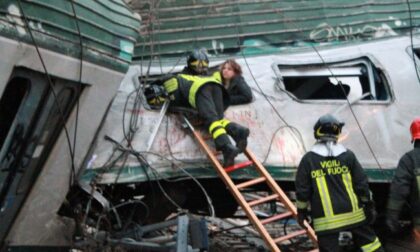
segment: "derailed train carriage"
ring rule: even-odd
[[[385,205],[388,186],[399,157],[411,148],[408,127],[412,119],[420,114],[417,95],[420,90],[418,75],[418,44],[416,9],[419,3],[380,1],[319,1],[320,5],[298,2],[253,1],[241,2],[155,2],[127,1],[144,21],[131,63],[130,45],[136,38],[134,15],[119,1],[101,1],[91,6],[76,1],[74,10],[85,18],[79,25],[73,21],[69,38],[61,40],[49,35],[66,24],[54,24],[55,17],[41,22],[37,16],[43,7],[72,19],[72,2],[63,1],[61,7],[45,1],[22,1],[24,11],[28,8],[29,23],[25,21],[19,1],[2,2],[2,39],[7,57],[2,58],[3,80],[2,109],[11,106],[16,110],[3,109],[2,117],[8,122],[3,133],[1,184],[1,239],[11,247],[36,245],[65,246],[71,244],[72,235],[79,238],[87,234],[79,230],[90,219],[89,230],[115,232],[125,228],[162,221],[171,213],[184,209],[207,216],[213,209],[219,217],[232,216],[237,210],[237,205],[192,137],[188,129],[184,129],[179,114],[161,114],[159,108],[152,108],[145,102],[142,91],[149,83],[180,71],[185,63],[186,53],[195,48],[205,47],[210,55],[210,67],[216,67],[228,58],[234,58],[242,67],[245,79],[253,90],[254,100],[249,104],[229,107],[225,116],[250,128],[249,146],[284,190],[292,191],[295,171],[301,157],[314,142],[312,127],[319,116],[331,112],[346,123],[340,142],[355,152],[367,173],[379,210]],[[37,131],[35,119],[44,118],[42,108],[20,113],[19,105],[31,106],[35,102],[24,97],[36,79],[48,90],[48,75],[53,76],[56,87],[64,83],[72,89],[81,81],[82,90],[68,91],[73,98],[63,98],[70,132],[76,135],[74,154],[69,152],[59,116],[44,125],[57,128],[51,138]],[[79,186],[75,186],[64,201],[64,196],[69,190],[72,167],[79,175]],[[122,17],[118,22],[104,22],[105,11],[118,11]],[[54,98],[50,101],[41,89],[33,99],[52,108]],[[257,174],[243,170],[231,174],[236,181],[252,178]],[[45,42],[35,45],[27,27],[40,34],[34,40]],[[100,18],[91,22],[84,20],[96,10]],[[38,162],[35,169],[11,169],[15,167],[32,167],[29,162]],[[104,209],[113,212],[118,205],[119,214],[103,214]],[[37,60],[48,57],[45,69]],[[112,26],[129,22],[129,26],[124,29]],[[12,90],[16,83],[25,83],[21,89]],[[88,28],[95,21],[103,25]],[[99,32],[104,30],[112,34],[108,37]],[[238,156],[236,162],[245,161],[244,156]],[[85,47],[83,56],[78,43]],[[80,113],[76,107],[76,101],[80,102]],[[130,63],[131,67],[119,83]],[[26,133],[26,124],[33,134]],[[115,34],[116,29],[127,34]],[[43,48],[39,57],[37,47]],[[23,121],[23,130],[19,125],[19,120]],[[21,99],[10,99],[11,94]]]
[[[11,250],[33,246],[47,246],[39,249],[44,251],[50,247],[71,246],[75,223],[58,212],[69,190],[75,183],[83,160],[93,140],[97,129],[122,79],[130,64],[140,25],[140,15],[133,13],[123,1],[43,1],[7,0],[0,2],[0,118],[1,123],[0,152],[0,251]]]
[[[381,1],[370,3],[324,3],[321,15],[316,7],[296,3],[287,9],[280,3],[261,4],[257,1],[239,4],[229,3],[187,5],[163,3],[158,6],[141,5],[133,1],[132,5],[156,24],[143,27],[143,40],[137,48],[135,60],[123,81],[103,129],[99,134],[97,147],[93,150],[85,178],[99,174],[100,182],[106,184],[125,184],[133,186],[148,184],[142,182],[176,178],[178,182],[171,182],[170,189],[189,207],[207,207],[201,191],[196,189],[190,174],[208,184],[208,190],[216,204],[221,199],[219,211],[229,213],[228,209],[235,210],[235,203],[229,209],[224,186],[215,184],[218,180],[206,157],[187,130],[183,129],[180,115],[170,113],[163,117],[162,125],[157,125],[161,118],[159,109],[151,109],[144,100],[141,92],[135,93],[149,83],[180,71],[184,68],[187,49],[205,47],[210,55],[210,67],[216,67],[228,58],[235,58],[243,68],[245,79],[253,90],[254,100],[251,104],[228,107],[226,117],[250,127],[249,147],[266,166],[275,179],[287,189],[291,189],[297,165],[303,155],[314,142],[312,127],[319,116],[328,113],[334,114],[346,123],[340,141],[357,155],[369,178],[379,206],[383,206],[386,199],[386,188],[392,177],[393,171],[400,156],[411,148],[408,127],[412,119],[420,113],[416,95],[419,89],[416,29],[409,29],[417,20],[410,15],[407,4],[393,3],[396,11],[386,10],[392,4]],[[152,169],[145,169],[143,164],[133,157],[116,161],[113,168],[106,164],[116,146],[115,141],[120,143],[129,142],[133,149],[142,153]],[[373,13],[381,13],[380,17],[362,16],[358,22],[349,19],[358,15],[353,11],[363,6]],[[232,176],[238,180],[256,176],[251,173],[238,171]],[[336,16],[336,9],[345,6],[347,15]],[[171,7],[180,9],[179,13],[171,11]],[[237,162],[245,161],[244,157],[238,156]],[[157,135],[150,134],[158,127]]]

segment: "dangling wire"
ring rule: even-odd
[[[74,150],[71,144],[70,135],[66,125],[66,122],[65,117],[60,104],[56,93],[54,89],[54,85],[48,72],[45,63],[41,54],[40,51],[38,44],[33,35],[31,27],[30,27],[28,19],[23,9],[22,5],[21,0],[18,0],[19,10],[20,8],[25,25],[26,29],[27,29],[33,43],[43,68],[50,88],[54,98],[54,101],[59,113],[61,121],[62,121],[70,154],[71,158],[71,172],[73,175],[77,173],[75,171],[74,154]]]
[[[347,96],[346,97],[346,92],[342,83],[338,79],[336,75],[334,74],[329,66],[321,55],[318,50],[313,43],[309,43],[311,47],[318,56],[321,61],[322,65],[327,69],[330,74],[337,82],[340,87],[341,90],[346,98],[346,101],[348,105],[350,111],[354,118],[362,136],[368,148],[380,170],[382,171],[383,169],[374,151],[367,138],[365,133],[362,128],[359,121]],[[301,30],[297,28],[297,25],[293,22],[289,21],[289,25],[290,24],[296,28],[299,32],[303,32]]]
[[[76,92],[76,108],[75,125],[75,129],[73,141],[73,145],[72,160],[74,160],[75,156],[76,148],[77,132],[78,128],[79,108],[79,99],[81,92],[82,84],[83,62],[84,53],[83,48],[83,44],[81,32],[78,19],[74,5],[74,0],[70,0],[71,4],[74,18],[75,18],[76,25],[78,33],[80,50],[80,58],[79,75],[79,79]],[[70,181],[69,185],[71,186],[74,182],[76,174],[73,173],[75,169],[72,169],[72,176],[70,176]]]
[[[409,16],[409,20],[410,26],[409,25],[410,42],[410,46],[412,54],[412,59],[414,66],[416,74],[417,79],[419,84],[420,84],[420,80],[419,71],[417,63],[415,50],[413,40],[413,30],[414,28],[413,23],[412,12],[410,2],[409,0],[406,0],[408,9]]]
[[[284,119],[271,101],[269,97],[265,94],[255,77],[251,68],[248,63],[247,59],[241,47],[240,34],[238,23],[240,23],[240,19],[236,24],[237,36],[238,45],[240,49],[241,56],[242,56],[244,60],[248,70],[252,77],[254,82],[257,86],[260,92],[269,104],[275,113],[280,119],[284,124],[285,126],[291,130],[293,138],[297,145],[297,146],[301,146],[304,152],[306,152],[306,148],[303,139],[302,135],[296,127],[292,126]],[[238,3],[236,3],[236,4],[239,11],[239,8]],[[272,140],[276,137],[274,133]],[[268,152],[266,158],[268,158],[269,154],[269,152]],[[270,152],[271,146],[270,144],[269,150]],[[239,13],[239,18],[240,16],[240,11]],[[284,127],[280,127],[279,129],[280,129]]]
[[[383,171],[383,169],[380,164],[368,140],[361,126],[359,121],[356,116],[349,100],[347,96],[345,95],[346,93],[341,81],[338,80],[337,76],[333,73],[331,69],[325,61],[315,46],[311,43],[311,46],[313,50],[314,50],[324,66],[330,73],[333,78],[335,78],[341,89],[346,98],[346,101],[352,114],[361,133],[373,157],[379,168],[379,169]],[[289,22],[290,24],[294,26],[294,28],[300,32],[302,32],[302,30],[298,29],[294,22]],[[284,13],[282,12],[276,12],[279,13]]]
[[[346,101],[348,105],[348,107],[352,115],[355,120],[358,127],[366,144],[376,163],[381,171],[383,171],[383,169],[380,164],[378,159],[377,159],[376,155],[373,150],[367,138],[365,133],[362,128],[358,119],[355,113],[347,96],[346,96],[346,92],[344,87],[341,81],[338,80],[337,76],[333,73],[331,69],[319,52],[315,46],[311,43],[311,46],[318,56],[322,63],[325,67],[330,73],[333,78],[336,79],[337,82],[344,95],[346,98]]]

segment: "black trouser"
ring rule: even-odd
[[[223,119],[224,115],[223,92],[221,88],[224,88],[220,85],[216,84],[206,84],[200,88],[196,94],[196,107],[198,111],[200,117],[204,120],[205,126],[207,128],[215,121]]]
[[[375,233],[371,227],[367,225],[362,226],[358,227],[345,231],[351,232],[353,237],[353,241],[357,248],[360,248],[360,251],[368,251],[383,252],[384,250],[381,246],[377,247],[375,242],[376,239],[378,239]],[[339,244],[339,232],[335,232],[337,233],[325,234],[317,235],[318,239],[319,247],[319,252],[338,252],[343,251]]]
[[[216,123],[224,118],[224,112],[223,95],[222,86],[217,84],[206,84],[200,88],[196,94],[196,107],[198,111],[199,115],[204,121],[205,127],[210,130],[210,126],[214,123]],[[218,150],[222,150],[231,143],[226,133],[225,129],[219,129],[224,127],[220,124],[215,130],[221,130],[223,134],[219,134],[215,138],[214,132],[210,132],[215,142],[216,148]]]

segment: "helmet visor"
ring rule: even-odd
[[[337,140],[340,133],[343,125],[339,124],[324,124],[316,129],[315,132],[315,136],[318,140],[319,139]]]
[[[194,61],[193,61],[189,64],[192,64],[190,65],[196,67],[200,66],[204,67],[208,67],[208,62],[204,60],[196,60]]]

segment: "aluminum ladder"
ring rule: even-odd
[[[219,176],[223,181],[245,213],[249,220],[257,231],[261,236],[270,250],[274,252],[280,251],[280,248],[276,245],[280,243],[298,236],[305,235],[311,239],[315,248],[317,247],[317,238],[314,231],[310,225],[305,221],[306,229],[302,229],[280,237],[273,238],[267,230],[264,225],[276,221],[292,217],[297,219],[297,212],[296,208],[281,188],[255,156],[248,148],[243,152],[248,159],[248,161],[224,168],[215,155],[214,152],[207,144],[201,133],[195,129],[184,115],[184,120],[187,125],[215,168]],[[277,201],[283,204],[287,210],[286,212],[271,216],[262,220],[257,217],[252,208],[257,205],[269,202],[272,201]],[[250,201],[247,201],[241,192],[242,189],[262,183],[266,183],[272,194],[266,197]],[[253,165],[260,175],[260,177],[238,184],[234,183],[228,173],[240,169],[249,167]],[[312,251],[318,251],[318,249],[313,249]]]

